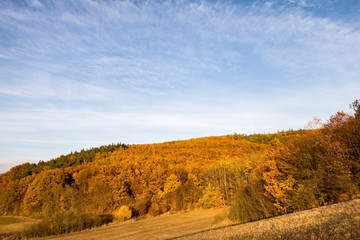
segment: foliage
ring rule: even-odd
[[[270,201],[265,197],[261,188],[259,189],[254,188],[250,187],[246,187],[239,195],[238,197],[234,199],[231,206],[231,210],[228,217],[232,220],[242,222],[247,222],[267,218],[276,215],[275,209]]]
[[[354,198],[359,197],[360,157],[359,159],[360,137],[360,120],[359,115],[350,115],[340,111],[331,117],[321,128],[309,131],[301,136],[289,140],[285,145],[273,147],[265,156],[265,162],[267,166],[263,175],[264,183],[264,187],[266,194],[273,198],[274,206],[281,212],[290,212],[329,204]],[[358,102],[355,101],[352,105],[357,106]]]
[[[219,188],[214,186],[211,184],[210,184],[205,188],[203,197],[200,199],[199,200],[200,204],[205,208],[213,208],[211,207],[218,208],[224,206],[224,198]]]
[[[38,174],[45,169],[52,169],[59,168],[64,169],[71,166],[81,165],[82,163],[91,162],[95,159],[96,155],[104,153],[110,153],[114,151],[119,148],[123,148],[124,149],[128,148],[128,145],[119,143],[120,144],[113,144],[106,146],[102,146],[97,148],[93,148],[89,150],[84,150],[83,148],[80,152],[76,152],[66,155],[62,155],[59,157],[46,162],[41,161],[37,164],[26,163],[15,167],[10,170],[12,176],[12,180],[20,179],[30,175]]]
[[[47,218],[39,224],[33,225],[27,230],[22,233],[21,236],[26,238],[41,237],[51,235],[56,235],[61,234],[88,229],[112,222],[114,216],[110,215],[94,215],[86,213],[82,213],[71,211],[63,211],[55,214],[51,217]]]
[[[263,152],[264,146],[243,140],[240,141],[224,136],[203,138],[158,144],[122,146],[116,148],[110,147],[108,152],[101,152],[92,150],[72,154],[67,157],[76,161],[78,156],[94,156],[91,161],[84,161],[80,164],[65,164],[61,157],[56,161],[61,167],[53,168],[54,161],[42,162],[36,165],[26,164],[15,167],[5,174],[0,175],[0,187],[2,191],[0,198],[0,214],[16,214],[42,218],[53,215],[58,212],[73,209],[80,212],[90,212],[96,214],[111,214],[123,205],[129,206],[133,212],[133,216],[145,215],[151,210],[154,215],[172,211],[191,209],[201,205],[199,201],[204,195],[206,187],[211,183],[218,188],[215,195],[221,200],[222,204],[230,204],[234,190],[228,190],[237,173],[231,172],[238,159],[248,159]],[[230,171],[225,183],[216,175],[223,174],[224,170]],[[36,174],[33,170],[27,171],[31,168],[39,170]],[[212,165],[212,169],[207,168]]]
[[[299,129],[301,130],[296,130],[280,131],[276,133],[272,134],[252,134],[248,135],[244,134],[239,134],[235,133],[231,136],[236,140],[246,140],[255,143],[262,144],[266,144],[270,143],[273,139],[277,138],[280,142],[284,143],[291,139],[295,137],[297,137],[305,133],[305,130]]]
[[[124,205],[120,207],[119,210],[117,210],[115,214],[115,218],[119,220],[120,221],[125,221],[130,219],[132,215],[132,211],[128,206]]]

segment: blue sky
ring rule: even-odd
[[[21,1],[2,0],[0,4],[0,173],[19,163],[46,160],[74,151],[119,142],[132,144],[158,142],[207,136],[237,133],[264,133],[303,128],[310,119],[318,117],[324,120],[339,110],[348,110],[349,103],[360,97],[360,2],[355,0],[341,1],[290,0],[274,1],[95,1],[90,0],[48,1],[35,0]]]

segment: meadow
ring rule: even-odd
[[[23,217],[17,217],[1,216],[0,219],[0,239],[11,236],[15,233],[18,233],[23,231],[29,227],[40,222],[39,220]]]
[[[243,224],[235,225],[188,235],[176,239],[222,239],[226,240],[245,239],[257,239],[262,240],[285,239],[299,240],[308,239],[360,239],[360,199],[356,199],[350,201],[331,205],[293,213]]]

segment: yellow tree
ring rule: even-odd
[[[30,183],[23,200],[23,204],[24,212],[27,215],[49,216],[50,215],[57,211],[60,207],[59,201],[65,185],[66,183],[66,175],[63,170],[59,169],[54,169],[52,170],[44,171],[37,175],[33,182]]]
[[[276,138],[269,143],[269,149],[265,155],[264,158],[265,171],[263,175],[265,195],[273,197],[275,201],[274,206],[282,213],[286,213],[290,210],[291,204],[291,199],[289,196],[294,189],[295,179],[290,175],[286,175],[279,170],[279,165],[280,163],[279,158],[286,150],[279,140]]]

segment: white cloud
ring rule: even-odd
[[[29,2],[31,6],[36,7],[42,7],[43,6],[41,2],[38,0],[30,0]]]
[[[0,58],[5,59],[10,59],[10,57],[6,55],[0,53]]]
[[[45,70],[41,71],[32,69],[24,70],[20,70],[17,72],[13,72],[7,76],[4,76],[4,81],[0,88],[0,95],[9,95],[15,97],[34,99],[51,98],[65,101],[84,100],[104,100],[111,99],[117,92],[104,86],[99,86],[89,82],[83,82],[54,75],[57,73],[50,73]],[[3,72],[9,72],[7,69]],[[46,67],[49,66],[45,64]]]

